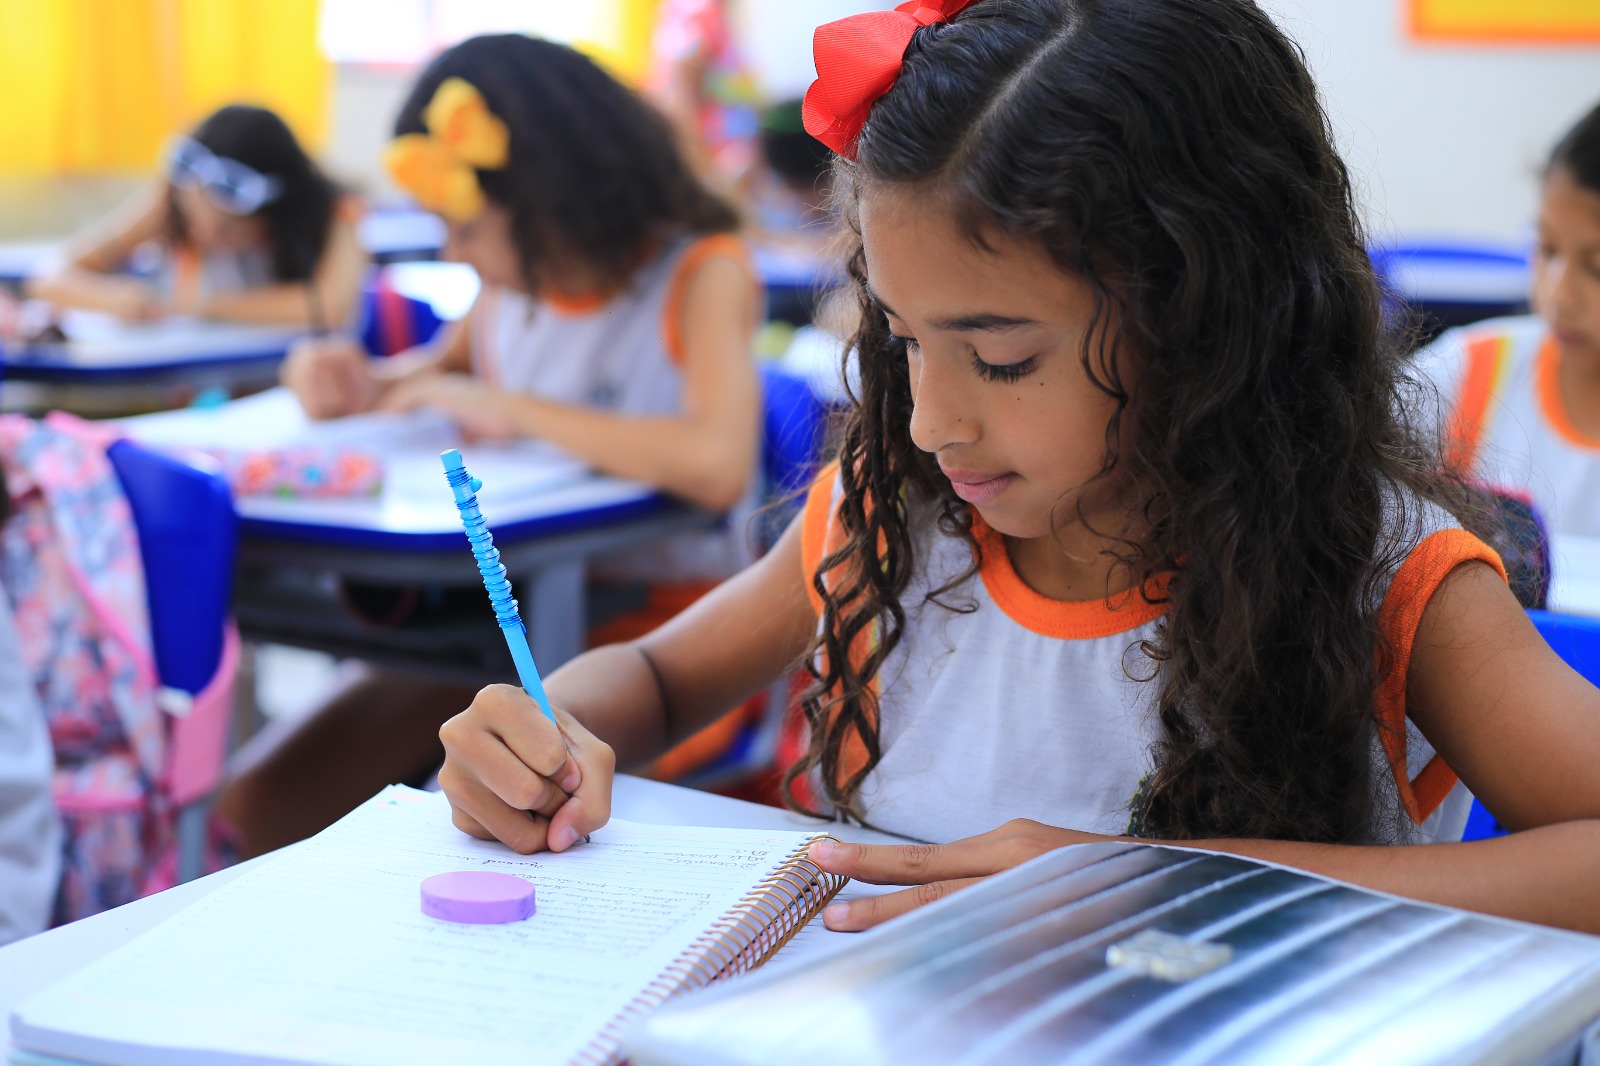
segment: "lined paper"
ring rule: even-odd
[[[21,1007],[12,1015],[13,1037],[24,1050],[110,1063],[295,1062],[353,1064],[468,1062],[533,1064],[567,1062],[698,937],[795,851],[810,834],[789,831],[706,829],[613,821],[587,843],[560,855],[518,856],[501,846],[472,840],[452,828],[443,796],[395,787],[385,791],[324,833],[252,871]],[[524,876],[537,886],[537,913],[527,921],[494,926],[456,925],[420,913],[419,882],[432,874],[459,869],[492,869]]]

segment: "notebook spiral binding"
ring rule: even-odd
[[[607,1066],[620,1061],[621,1033],[627,1025],[678,994],[756,969],[778,951],[825,906],[848,880],[843,876],[825,873],[805,856],[812,842],[838,839],[827,834],[817,834],[798,847],[777,869],[680,955],[586,1046],[572,1062],[588,1066]]]

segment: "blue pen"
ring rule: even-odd
[[[441,453],[444,470],[498,623],[509,647],[523,688],[538,704],[543,713],[552,723],[556,721],[529,646],[525,627],[505,569],[477,502],[476,494],[483,482],[469,475],[459,450],[451,449]]]

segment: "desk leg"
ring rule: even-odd
[[[587,628],[585,589],[585,568],[580,560],[542,567],[529,575],[523,586],[525,594],[521,602],[521,613],[529,634],[531,648],[541,673],[546,676],[584,650]]]

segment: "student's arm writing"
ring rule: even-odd
[[[154,287],[139,279],[114,274],[141,244],[166,236],[168,211],[165,183],[155,183],[145,188],[107,217],[75,238],[70,244],[60,265],[44,274],[29,280],[25,288],[30,296],[64,307],[106,312],[128,320],[146,320],[160,317],[166,311],[161,297]]]
[[[398,409],[430,405],[447,411],[469,431],[484,437],[534,436],[553,442],[606,473],[644,482],[712,509],[727,509],[740,499],[753,468],[759,442],[759,384],[751,356],[751,330],[756,311],[753,279],[736,259],[713,255],[693,271],[685,287],[681,318],[684,355],[682,411],[672,416],[633,417],[496,390],[468,378],[407,382],[385,396],[383,406]]]
[[[1600,694],[1549,650],[1496,574],[1481,563],[1468,563],[1447,577],[1422,617],[1408,672],[1408,714],[1473,792],[1514,832],[1505,837],[1475,842],[1402,847],[1348,846],[1265,840],[1164,841],[1272,861],[1406,897],[1593,933],[1600,932],[1600,898],[1592,888],[1600,877],[1600,774]],[[911,890],[856,902],[828,913],[826,921],[835,929],[863,929],[1054,847],[1110,838],[1018,820],[991,832],[946,845],[887,847],[836,844],[815,855],[825,869],[876,883],[917,885]]]
[[[596,648],[552,673],[545,683],[581,777],[574,788],[565,788],[562,737],[527,695],[508,686],[491,686],[440,730],[447,757],[438,778],[455,811],[457,826],[483,839],[497,838],[525,854],[549,846],[558,851],[608,819],[613,767],[640,765],[783,675],[810,643],[816,620],[804,592],[798,523],[794,524],[771,553],[638,642]],[[549,818],[529,818],[529,810]]]
[[[333,418],[371,410],[395,384],[414,378],[463,371],[471,366],[469,317],[446,325],[431,343],[380,360],[369,357],[356,341],[345,335],[302,340],[292,347],[281,371],[281,382],[294,392],[309,416],[316,419]]]

